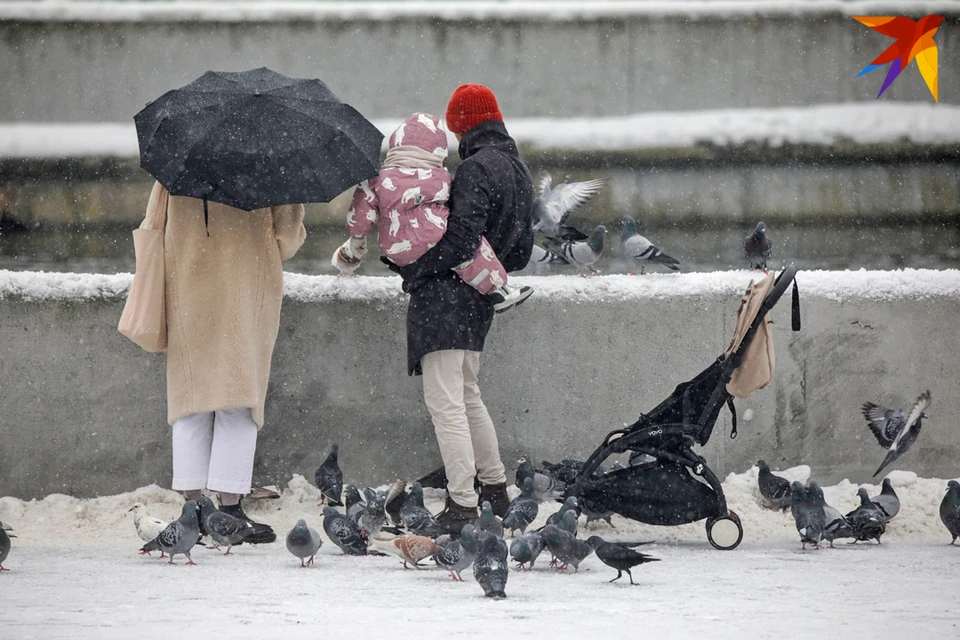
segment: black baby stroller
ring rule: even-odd
[[[720,481],[701,456],[693,452],[694,445],[704,446],[709,440],[722,407],[726,404],[732,413],[731,439],[736,437],[736,414],[732,397],[745,397],[754,389],[763,387],[772,377],[773,354],[771,337],[764,318],[793,282],[793,331],[799,330],[800,320],[798,295],[795,280],[796,268],[790,265],[775,278],[771,276],[749,288],[738,313],[737,334],[727,351],[695,378],[676,387],[671,396],[631,425],[608,433],[601,445],[584,463],[568,492],[596,511],[611,511],[628,518],[655,525],[679,525],[706,519],[707,539],[717,549],[733,549],[740,544],[744,532],[739,517],[728,509]],[[598,475],[602,464],[609,456],[630,452],[630,466]]]

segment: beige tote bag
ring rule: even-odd
[[[167,346],[167,333],[165,313],[165,284],[164,239],[169,193],[161,185],[156,184],[151,195],[143,226],[133,231],[136,267],[132,285],[118,327],[120,332],[147,352],[164,352]]]

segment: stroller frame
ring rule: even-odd
[[[799,331],[799,309],[795,282],[796,268],[790,264],[778,275],[773,288],[763,301],[736,351],[726,357],[722,355],[695,378],[678,386],[670,396],[648,414],[642,414],[632,425],[609,432],[600,447],[586,460],[568,493],[629,518],[648,523],[670,526],[693,522],[706,518],[707,540],[717,549],[734,549],[742,541],[743,531],[739,517],[728,509],[720,480],[707,465],[705,459],[693,451],[695,444],[705,445],[710,437],[724,403],[732,412],[731,438],[736,438],[737,418],[732,395],[727,392],[726,386],[766,316],[793,283],[794,289],[793,328]],[[610,487],[642,484],[645,467],[655,479],[659,473],[668,489],[685,493],[688,502],[685,510],[670,509],[668,505],[645,505],[623,499]],[[645,453],[655,461],[632,466],[600,476],[595,474],[608,456],[629,452],[632,459]],[[720,521],[732,523],[739,530],[734,543],[723,543],[714,539],[713,528]],[[703,481],[689,483],[676,476],[681,467]]]

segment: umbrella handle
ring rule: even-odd
[[[203,198],[204,219],[206,232],[207,237],[210,237],[209,228],[208,199],[206,195]]]

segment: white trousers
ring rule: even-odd
[[[173,476],[172,489],[180,491],[207,489],[214,491],[244,495],[250,492],[258,429],[250,408],[236,408],[187,415],[174,422],[172,430]]]
[[[479,352],[460,350],[444,350],[427,354],[421,360],[423,375],[424,399],[432,418],[448,481],[448,491],[452,499],[461,506],[477,507],[478,496],[474,488],[474,476],[478,475],[482,484],[497,484],[506,482],[505,470],[500,458],[498,441],[494,425],[482,400],[478,386]]]

